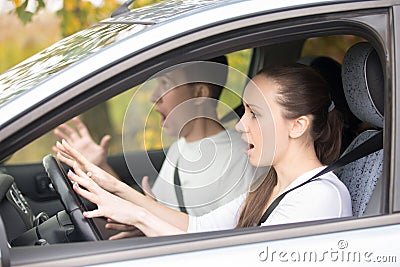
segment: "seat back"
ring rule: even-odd
[[[342,75],[343,87],[346,99],[352,113],[358,117],[364,125],[367,125],[369,129],[361,132],[346,149],[344,153],[347,153],[362,143],[367,142],[370,137],[374,135],[383,128],[384,86],[384,79],[383,70],[377,53],[373,47],[368,43],[363,42],[356,44],[349,49],[346,54],[342,66]],[[383,149],[378,151],[351,163],[335,171],[338,176],[348,188],[352,199],[353,211],[353,215],[357,217],[365,215],[378,214],[383,211],[383,203],[384,186],[376,187],[377,183],[382,181]],[[374,199],[373,205],[370,205],[370,198]]]
[[[340,152],[343,153],[346,148],[347,148],[357,135],[355,127],[361,122],[351,111],[349,107],[345,97],[343,88],[341,72],[342,68],[341,64],[335,60],[329,57],[323,56],[308,56],[300,59],[298,62],[309,66],[316,70],[328,83],[330,88],[330,94],[332,99],[335,104],[335,108],[342,114],[344,123],[342,135],[342,146]]]

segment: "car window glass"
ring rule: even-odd
[[[126,110],[134,94],[141,85],[139,85],[105,102],[100,104],[84,113],[80,116],[88,128],[95,141],[99,142],[104,135],[108,134],[112,136],[109,149],[109,155],[118,154],[122,153],[122,146],[123,124]],[[130,147],[133,151],[138,150],[145,150],[158,149],[162,148],[160,135],[161,131],[159,120],[159,114],[152,112],[149,114],[138,114],[138,117],[143,116],[147,117],[137,119],[146,119],[146,122],[149,127],[146,131],[136,131],[132,137],[133,143]],[[53,151],[51,149],[57,140],[53,132],[49,132],[12,155],[8,162],[9,164],[20,163],[41,162],[42,158]],[[234,108],[241,104],[240,96],[244,88],[246,82],[244,78],[237,75],[232,75],[228,74],[227,88],[241,88],[234,91],[224,89],[219,100],[231,108]],[[252,49],[237,51],[226,55],[228,59],[229,66],[245,74],[247,74],[250,65],[252,53]],[[150,96],[145,94],[138,95],[140,103],[148,103]],[[218,107],[218,115],[221,119],[226,114],[226,108]]]

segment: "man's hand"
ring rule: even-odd
[[[155,196],[151,189],[149,182],[149,178],[148,176],[144,176],[142,179],[142,184],[141,182],[143,193],[144,191],[145,195],[151,198],[155,199]]]
[[[73,147],[77,150],[87,159],[94,164],[104,169],[104,166],[107,165],[107,160],[106,162],[108,147],[112,136],[108,135],[104,136],[99,144],[95,143],[93,139],[84,123],[77,117],[71,119],[77,129],[71,127],[66,124],[62,124],[55,129],[54,133],[60,140],[64,139]],[[57,146],[53,146],[53,151],[60,152]]]
[[[62,124],[54,130],[54,134],[61,140],[65,140],[73,147],[78,151],[90,162],[96,165],[107,172],[111,174],[115,177],[119,178],[118,176],[107,162],[107,155],[109,144],[111,139],[111,135],[105,135],[101,141],[98,145],[93,139],[84,123],[77,117],[76,117],[71,120],[74,124],[76,129],[71,127],[66,124]],[[61,152],[57,146],[53,146],[52,148],[55,153]]]

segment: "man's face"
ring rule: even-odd
[[[195,98],[195,90],[185,81],[186,77],[184,72],[180,70],[175,70],[157,78],[157,86],[152,95],[151,100],[155,105],[155,109],[161,116],[161,125],[166,133],[171,136],[184,136],[184,132],[187,131],[187,124],[194,119],[196,115],[193,99]]]

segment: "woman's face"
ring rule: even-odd
[[[245,152],[248,155],[250,163],[254,166],[270,166],[275,164],[287,148],[289,141],[289,120],[285,119],[282,114],[282,107],[276,101],[276,96],[278,85],[271,80],[257,74],[245,88],[243,100],[245,108],[245,113],[235,128],[242,133],[242,139],[249,144]]]
[[[189,84],[183,84],[185,81],[184,71],[174,71],[165,74],[157,78],[157,86],[151,96],[151,100],[155,105],[155,109],[161,116],[161,125],[166,133],[171,136],[185,136],[188,127],[184,127],[192,120],[195,115],[191,113],[194,109],[192,100],[195,96],[193,91]]]

